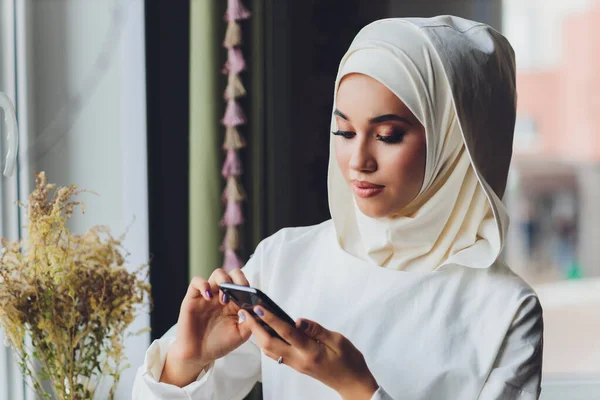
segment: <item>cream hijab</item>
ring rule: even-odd
[[[505,189],[511,156],[516,104],[514,53],[507,39],[487,25],[451,16],[431,18],[384,19],[369,24],[358,33],[341,62],[335,84],[335,94],[342,78],[349,73],[361,73],[378,80],[401,99],[426,129],[427,157],[424,182],[417,198],[396,216],[379,219],[370,218],[361,213],[335,159],[335,148],[331,139],[328,179],[329,205],[340,246],[354,256],[382,267],[407,271],[431,271],[450,264],[457,264],[473,268],[487,268],[495,262],[502,250],[508,226],[508,216],[501,199]],[[335,118],[332,113],[331,130],[337,130]],[[334,111],[337,98],[334,93]]]

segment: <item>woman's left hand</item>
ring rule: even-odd
[[[280,335],[287,343],[277,338],[272,337],[257,321],[244,310],[239,310],[240,317],[248,324],[258,344],[266,355],[276,361],[282,356],[282,363],[287,365],[301,373],[313,377],[338,392],[344,400],[369,400],[378,389],[378,384],[368,368],[363,355],[349,340],[339,333],[327,330],[316,322],[304,319],[297,320],[295,327],[282,320],[264,308],[258,306],[253,309],[257,315]]]

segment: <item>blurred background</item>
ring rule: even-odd
[[[332,90],[339,60],[360,28],[373,20],[390,17],[451,14],[488,23],[508,37],[515,49],[517,62],[518,110],[511,175],[505,198],[512,220],[505,256],[510,266],[533,286],[541,298],[545,317],[545,345],[542,399],[600,399],[600,74],[600,0],[243,0],[253,17],[242,22],[243,50],[248,66],[241,76],[249,94],[240,101],[249,118],[241,133],[249,144],[241,152],[245,191],[242,259],[246,260],[260,240],[285,226],[309,225],[328,219],[326,180]],[[16,104],[20,131],[19,167],[16,176],[2,179],[0,187],[0,235],[15,239],[21,234],[22,217],[13,202],[25,199],[32,188],[34,171],[46,171],[50,181],[64,186],[73,183],[101,194],[84,199],[89,212],[74,219],[71,229],[79,232],[103,223],[119,234],[131,225],[125,244],[133,267],[151,257],[154,310],[133,322],[132,331],[150,325],[153,333],[126,341],[130,367],[122,377],[116,399],[129,399],[134,375],[151,340],[164,334],[176,321],[180,304],[191,276],[208,274],[223,262],[218,248],[224,234],[218,223],[224,208],[220,198],[224,182],[220,174],[224,128],[218,123],[223,114],[226,77],[220,72],[227,54],[223,47],[225,0],[0,0],[0,87]],[[8,348],[0,345],[0,400],[33,399],[24,385]],[[0,153],[5,154],[5,127],[0,123]],[[261,399],[259,386],[251,397]]]

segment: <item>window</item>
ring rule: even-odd
[[[545,349],[542,399],[580,399],[596,398],[600,393],[600,245],[600,148],[600,104],[595,97],[600,85],[600,78],[596,72],[600,66],[600,45],[591,38],[600,37],[600,3],[588,0],[556,1],[528,0],[503,0],[503,32],[513,44],[516,52],[518,105],[512,173],[506,196],[512,220],[506,253],[509,264],[531,284],[540,296],[545,316]]]
[[[82,232],[94,225],[108,225],[117,236],[127,231],[124,246],[131,255],[127,258],[132,269],[149,260],[148,239],[145,79],[144,0],[82,2],[78,0],[52,1],[1,0],[0,5],[0,89],[16,102],[20,134],[19,167],[12,179],[0,179],[0,235],[13,239],[23,235],[18,231],[24,219],[15,205],[15,200],[25,201],[32,187],[34,171],[45,171],[50,181],[62,185],[74,184],[101,194],[82,198],[87,204],[87,214],[74,216],[70,228],[75,232]],[[31,400],[35,397],[24,384],[9,348],[0,344],[0,400]],[[131,398],[131,388],[137,367],[141,364],[150,339],[148,334],[125,339],[125,353],[131,366],[122,375],[116,394],[117,399]],[[149,326],[149,315],[142,313],[129,328],[133,333]],[[0,125],[2,164],[4,159],[5,128]],[[5,340],[0,332],[0,343]]]
[[[14,1],[2,1],[0,5],[0,89],[14,102],[16,98],[16,82],[15,75],[16,61],[15,38],[15,18],[16,10]],[[15,240],[19,235],[19,216],[15,202],[18,198],[18,190],[17,173],[10,178],[3,177],[0,181],[0,236]],[[25,399],[25,393],[24,382],[9,347],[4,346],[5,338],[3,333],[0,329],[0,372],[0,400]],[[4,169],[5,157],[7,150],[6,130],[4,112],[0,110],[0,153],[1,157],[0,168]]]

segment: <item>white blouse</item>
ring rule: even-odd
[[[403,272],[374,266],[345,253],[337,243],[333,224],[330,220],[316,226],[284,229],[262,242],[243,270],[251,285],[265,292],[294,319],[302,317],[314,320],[326,328],[343,334],[363,353],[369,367],[380,387],[371,399],[377,400],[426,399],[537,399],[540,392],[543,333],[542,310],[536,294],[525,282],[500,261],[489,268],[445,267],[432,272]],[[264,355],[252,338],[230,354],[218,360],[194,382],[182,388],[159,382],[168,348],[174,342],[174,329],[148,348],[144,365],[139,368],[133,390],[133,400],[175,399],[198,400],[203,399],[222,400],[243,399],[257,381],[262,381],[264,400],[340,399],[337,393],[320,382]]]

